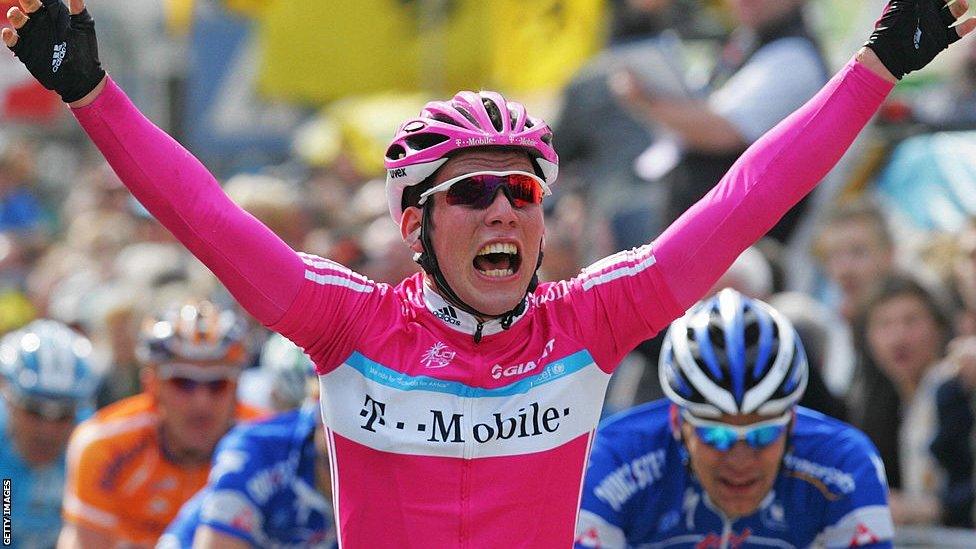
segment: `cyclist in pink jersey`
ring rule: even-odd
[[[338,533],[342,547],[571,547],[586,460],[609,375],[620,359],[638,343],[661,330],[704,294],[741,251],[763,234],[829,171],[904,73],[921,68],[976,22],[949,27],[968,8],[965,0],[947,7],[943,0],[893,0],[866,46],[809,102],[753,145],[714,189],[652,243],[602,259],[569,281],[537,284],[535,276],[545,242],[541,202],[556,178],[558,161],[547,125],[496,93],[461,92],[450,101],[429,103],[418,118],[403,123],[387,152],[389,210],[425,270],[395,286],[377,284],[335,262],[294,252],[270,231],[229,201],[208,171],[181,146],[143,117],[99,66],[92,22],[81,0],[70,0],[70,11],[57,0],[22,0],[22,9],[11,10],[12,29],[3,29],[2,38],[41,83],[58,92],[133,194],[223,281],[236,298],[262,323],[293,340],[314,359],[321,384],[322,413],[329,442]]]

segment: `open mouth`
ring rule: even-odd
[[[511,276],[518,272],[521,262],[521,256],[516,245],[512,243],[491,243],[482,247],[473,260],[473,265],[477,271],[486,276],[496,278],[502,278]]]
[[[745,492],[754,486],[757,480],[734,480],[722,478],[718,480],[725,488],[733,492]]]

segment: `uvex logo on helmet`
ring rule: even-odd
[[[389,170],[389,178],[398,178],[405,177],[407,174],[406,168],[395,168]]]

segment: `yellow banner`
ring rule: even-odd
[[[508,90],[527,91],[558,88],[568,81],[585,60],[601,48],[604,42],[604,6],[602,0],[497,0],[486,4],[500,4],[491,14],[493,43],[491,72],[499,87]]]
[[[277,0],[267,3],[258,17],[261,58],[260,90],[271,97],[309,103],[322,103],[350,95],[388,91],[421,91],[443,96],[460,89],[494,88],[505,91],[556,90],[603,44],[604,0],[357,0],[353,2],[334,0]]]

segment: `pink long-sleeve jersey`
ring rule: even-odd
[[[334,262],[293,251],[265,227],[230,201],[207,170],[177,143],[143,117],[112,82],[93,104],[73,112],[132,193],[221,279],[243,306],[265,325],[292,339],[314,359],[320,379],[322,415],[328,436],[338,529],[342,547],[572,547],[583,474],[610,373],[627,352],[659,331],[703,295],[744,249],[754,242],[831,169],[875,111],[892,86],[861,65],[852,61],[812,100],[752,146],[720,183],[653,243],[603,259],[569,281],[541,284],[528,299],[526,310],[505,330],[497,320],[485,323],[479,344],[472,336],[478,321],[444,301],[418,274],[395,286],[376,283]]]

